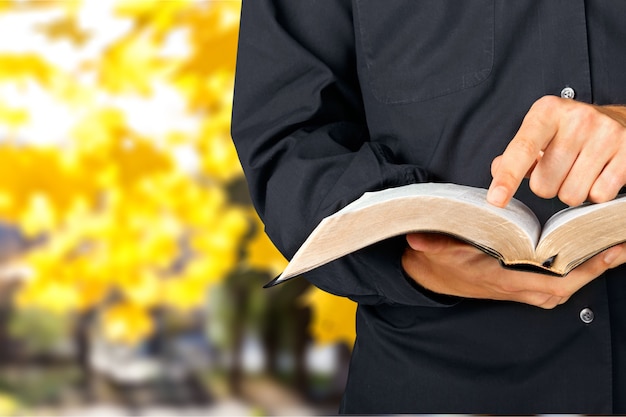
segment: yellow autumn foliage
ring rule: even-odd
[[[0,166],[0,177],[4,178],[0,186],[0,218],[24,224],[31,231],[35,232],[55,225],[59,219],[55,212],[68,212],[78,198],[92,198],[95,191],[78,167],[66,164],[62,158],[59,149],[51,147],[30,147],[0,143],[0,158],[3,162]],[[45,213],[49,207],[50,213]]]
[[[104,89],[112,93],[133,93],[148,95],[152,92],[152,85],[153,81],[167,74],[168,69],[175,68],[169,60],[159,56],[159,45],[155,43],[153,39],[144,35],[128,37],[113,45],[105,52],[101,60],[97,64],[97,68],[99,85]]]
[[[305,304],[312,307],[312,316],[311,332],[317,343],[324,344],[342,342],[351,347],[355,339],[355,325],[356,303],[346,298],[333,295],[313,287],[303,298]]]
[[[27,109],[23,108],[18,108],[10,106],[0,102],[0,123],[8,126],[12,128],[20,126],[25,124],[29,119],[29,114]]]
[[[122,17],[131,18],[135,26],[135,30],[148,29],[160,40],[170,32],[174,28],[178,26],[185,15],[195,12],[191,5],[191,0],[161,1],[155,4],[155,0],[117,0],[115,7],[116,14]]]
[[[58,74],[57,69],[43,57],[30,53],[0,53],[0,83],[4,83],[11,82],[23,86],[29,81],[35,81],[49,88]]]
[[[253,237],[249,240],[247,248],[247,256],[246,260],[251,267],[261,270],[269,271],[272,276],[276,276],[280,274],[287,264],[285,257],[278,251],[264,231],[264,226],[260,219],[256,215],[252,215],[255,225],[255,232]]]
[[[121,302],[107,308],[101,316],[103,333],[109,341],[133,345],[138,343],[153,334],[155,326],[149,313],[146,309],[131,303],[125,302]]]
[[[44,9],[57,11],[51,20],[34,24],[33,33],[53,44],[63,43],[77,52],[100,43],[101,52],[86,54],[72,66],[60,64],[42,51],[0,51],[0,132],[8,132],[0,140],[0,221],[16,226],[33,244],[22,258],[30,271],[15,299],[17,308],[36,308],[65,314],[99,310],[102,332],[113,342],[135,344],[150,336],[156,329],[151,312],[158,307],[185,313],[205,306],[208,293],[240,266],[278,274],[287,263],[263,232],[263,226],[251,207],[229,202],[229,185],[241,181],[243,174],[230,135],[230,123],[240,1],[144,0],[121,0],[108,3],[113,18],[128,22],[127,29],[103,41],[97,29],[85,25],[80,12],[93,3],[75,0],[17,1],[0,1],[1,15]],[[314,310],[312,332],[319,342],[348,341],[353,337],[354,304],[314,289],[305,300]],[[64,123],[70,126],[62,138],[42,146],[47,138],[33,137],[28,127],[40,119],[29,101],[13,103],[6,90],[26,94],[39,91],[71,115]],[[157,100],[156,90],[180,95],[188,127],[176,125],[177,117],[153,121],[164,131],[147,133],[141,130],[128,106],[129,100]],[[187,44],[181,51],[171,54],[171,40]]]

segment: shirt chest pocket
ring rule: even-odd
[[[490,76],[493,63],[494,43],[494,0],[356,0],[358,25],[358,36],[370,86],[375,97],[385,103],[400,103],[424,101],[451,94],[478,85]]]

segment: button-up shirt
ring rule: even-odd
[[[233,137],[248,179],[253,201],[274,243],[289,258],[323,216],[331,214],[368,191],[415,182],[440,181],[487,187],[490,182],[490,162],[505,149],[532,103],[547,94],[598,104],[626,104],[626,0],[579,0],[392,0],[243,0],[233,116]],[[341,411],[352,413],[613,413],[626,413],[626,268],[618,267],[579,290],[568,302],[550,311],[512,302],[476,300],[442,296],[419,287],[401,270],[400,259],[405,243],[401,236],[351,254],[307,274],[306,278],[324,290],[358,301],[357,338]],[[557,200],[543,200],[533,195],[524,182],[516,195],[544,220],[564,206]]]

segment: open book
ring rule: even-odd
[[[514,199],[503,209],[486,202],[487,190],[454,184],[423,183],[403,186],[365,194],[336,213],[323,219],[298,250],[282,274],[266,286],[272,286],[384,239],[413,232],[433,232],[447,234],[467,242],[495,257],[506,267],[535,270],[559,276],[563,276],[592,256],[610,247],[626,241],[626,194],[602,204],[586,204],[565,209],[552,216],[543,227],[530,209],[520,201]]]

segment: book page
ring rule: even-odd
[[[626,230],[624,226],[626,209],[626,196],[623,195],[609,202],[597,204],[585,204],[560,211],[546,222],[546,226],[537,250],[538,257],[546,259],[550,257],[555,258],[550,268],[560,274],[564,274],[596,254],[612,246],[626,241]]]
[[[486,199],[487,190],[463,185],[438,183],[420,183],[392,188],[381,191],[365,193],[362,197],[345,207],[342,211],[350,211],[357,210],[388,200],[410,196],[422,196],[440,197],[465,202],[492,212],[519,226],[526,234],[531,242],[536,245],[539,240],[541,225],[536,216],[527,206],[518,200],[514,199],[504,208],[499,208],[488,203]]]
[[[332,215],[323,219],[297,251],[284,271],[273,283],[278,283],[374,243],[390,237],[413,232],[432,232],[448,234],[470,243],[508,264],[533,262],[535,247],[541,227],[535,215],[521,202],[514,200],[505,208],[494,207],[486,201],[487,190],[452,184],[421,183],[402,186],[365,194],[360,198]]]
[[[579,206],[571,207],[565,209],[558,212],[548,219],[543,229],[540,240],[542,239],[564,224],[578,217],[585,215],[612,205],[623,203],[626,199],[626,194],[619,196],[615,199],[608,202],[597,204],[589,203],[585,203]]]

